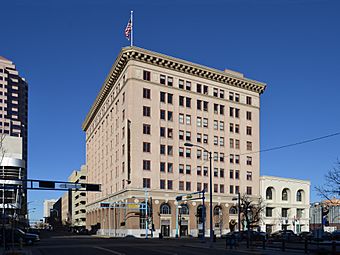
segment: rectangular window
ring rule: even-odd
[[[239,186],[235,186],[235,194],[238,194],[239,192]]]
[[[205,85],[203,87],[203,94],[208,95],[209,94],[208,87],[209,86]]]
[[[166,120],[166,111],[164,110],[160,110],[160,119],[162,120]]]
[[[235,164],[240,164],[240,155],[235,155]]]
[[[224,146],[224,137],[220,137],[220,146]]]
[[[143,152],[150,152],[151,150],[151,143],[145,142],[143,142]]]
[[[207,118],[203,118],[203,127],[208,128],[208,119]]]
[[[208,152],[207,151],[203,151],[203,160],[207,161],[208,159]]]
[[[165,189],[165,181],[166,180],[162,179],[160,181],[160,189]]]
[[[184,174],[184,166],[185,165],[181,164],[179,166],[179,172],[180,174]]]
[[[246,134],[248,135],[252,135],[252,127],[251,126],[247,126],[246,129]]]
[[[160,92],[160,102],[166,103],[166,93],[164,92]]]
[[[166,137],[166,128],[164,127],[160,127],[160,137]]]
[[[191,125],[191,115],[186,115],[186,123],[187,125]]]
[[[218,89],[217,88],[213,88],[213,95],[214,97],[218,97]]]
[[[197,153],[196,156],[197,154],[197,159],[201,159],[202,157],[202,150],[201,149],[197,149]]]
[[[253,180],[252,179],[252,172],[251,171],[247,171],[246,179],[249,181]]]
[[[151,169],[151,161],[149,160],[143,160],[143,170],[147,170],[150,171]]]
[[[220,153],[220,162],[224,162],[224,153]]]
[[[235,108],[231,107],[229,109],[229,115],[230,117],[234,117],[234,109]]]
[[[179,114],[179,122],[180,124],[184,124],[184,114]]]
[[[234,100],[234,93],[233,92],[229,92],[229,100],[232,101]]]
[[[225,109],[223,105],[220,105],[220,115],[224,115],[224,109]]]
[[[197,107],[197,110],[202,110],[202,101],[201,100],[197,100],[197,105],[196,103]]]
[[[197,167],[196,171],[197,169],[197,175],[200,176],[202,175],[202,170],[201,166],[197,166]]]
[[[246,146],[248,151],[252,151],[252,142],[248,141],[247,140]]]
[[[235,102],[239,102],[240,100],[240,95],[237,93],[235,93]]]
[[[172,111],[168,111],[168,121],[173,121],[173,112]]]
[[[197,191],[202,191],[202,183],[198,182],[197,185]]]
[[[186,182],[186,191],[190,191],[191,189],[191,182]]]
[[[235,155],[231,154],[230,153],[229,158],[230,163],[234,163],[234,156]]]
[[[240,117],[240,109],[236,108],[235,109],[235,117],[238,118]]]
[[[186,148],[186,156],[187,158],[191,158],[191,149],[190,148]]]
[[[173,86],[173,78],[172,77],[168,77],[167,82],[168,80],[167,85],[169,86]]]
[[[218,161],[218,152],[214,152],[214,157],[213,155],[214,161]]]
[[[224,169],[221,168],[220,171],[220,178],[224,178]]]
[[[252,195],[252,187],[247,186],[246,189],[246,194],[248,195]]]
[[[216,136],[214,136],[214,145],[218,145],[218,137]]]
[[[173,156],[173,146],[169,145],[168,144],[167,150],[168,156]]]
[[[246,104],[251,105],[252,105],[252,98],[249,96],[247,96],[246,99]]]
[[[143,106],[143,116],[150,117],[151,113],[151,108],[147,106]]]
[[[230,138],[229,141],[229,146],[232,150],[234,147],[234,139]]]
[[[232,194],[234,193],[234,189],[233,185],[230,185],[229,193]]]
[[[166,81],[166,76],[164,75],[160,75],[160,84],[165,85]]]
[[[150,178],[143,178],[143,188],[151,188],[151,183]]]
[[[179,138],[180,140],[184,140],[184,131],[183,130],[179,130]]]
[[[218,177],[218,168],[214,168],[214,177]]]
[[[252,157],[247,156],[247,159],[246,164],[248,165],[252,165]]]
[[[239,175],[239,170],[235,170],[235,179],[238,180],[239,180],[240,174]]]
[[[233,133],[234,131],[234,124],[232,123],[230,123],[229,128],[230,133]]]
[[[168,138],[172,139],[173,135],[173,131],[172,128],[168,128]]]
[[[179,181],[179,190],[183,191],[184,189],[184,182],[183,181]]]
[[[220,92],[220,98],[223,99],[224,99],[224,90],[221,89]]]
[[[208,144],[208,135],[207,134],[203,134],[203,142],[204,144]]]
[[[224,122],[222,121],[220,121],[220,131],[224,131]]]
[[[239,134],[239,124],[235,124],[235,133],[238,134]]]
[[[219,105],[218,104],[214,104],[214,113],[217,114],[218,114],[218,107]]]
[[[190,131],[186,131],[186,141],[191,141],[191,132]]]
[[[249,111],[247,111],[246,114],[246,119],[250,121],[251,119],[252,121],[252,113]]]
[[[168,93],[168,104],[173,104],[173,94]]]
[[[267,207],[266,208],[266,217],[272,217],[273,213],[273,208]]]
[[[202,134],[201,133],[197,133],[197,143],[201,143],[202,141]]]
[[[146,88],[143,88],[143,98],[148,99],[152,98],[151,97],[151,90]]]
[[[214,120],[214,130],[218,130],[218,121],[216,120]]]
[[[203,101],[203,110],[207,112],[208,112],[208,104],[210,104],[206,101]]]
[[[282,208],[281,217],[286,217],[284,218],[288,217],[288,210],[290,209],[286,208]]]
[[[236,139],[235,140],[235,149],[240,149],[240,140]]]
[[[208,176],[208,167],[203,167],[203,174],[204,176]]]
[[[184,80],[181,80],[180,78],[179,83],[179,87],[180,89],[184,89]]]
[[[186,81],[186,90],[189,90],[190,92],[191,88],[191,82],[190,81]]]
[[[184,97],[183,96],[179,96],[179,106],[184,106]]]
[[[202,127],[202,118],[201,117],[197,117],[197,127]]]
[[[224,185],[222,184],[220,184],[220,193],[224,193]]]
[[[207,192],[208,190],[208,183],[204,183],[203,186],[205,191]]]
[[[160,162],[160,172],[165,172],[165,166],[166,166],[165,162]]]
[[[202,85],[200,84],[196,84],[196,92],[198,93],[202,93]]]
[[[214,193],[217,193],[218,191],[218,184],[214,184]]]
[[[168,173],[173,173],[173,163],[168,163]]]
[[[183,147],[179,147],[179,155],[180,157],[184,157],[184,148]]]
[[[168,190],[172,190],[173,188],[173,181],[172,180],[168,180],[167,182]]]
[[[186,165],[186,174],[189,174],[190,176],[191,172],[191,166],[190,165]]]
[[[230,179],[234,179],[234,170],[230,170],[229,173],[229,177]]]
[[[151,77],[151,75],[149,71],[143,70],[143,80],[150,81]]]
[[[143,124],[143,134],[149,134],[150,136],[151,132],[151,126],[147,124]]]
[[[186,107],[191,108],[191,98],[188,98],[187,96],[186,101]]]

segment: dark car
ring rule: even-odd
[[[340,241],[340,230],[336,230],[332,232],[332,239],[338,241]]]
[[[266,238],[266,233],[261,231],[259,231],[249,230],[249,236],[250,240],[259,241],[265,240]],[[246,229],[245,231],[241,231],[241,240],[247,240],[248,238],[248,232]]]
[[[312,240],[313,238],[313,233],[309,231],[304,231],[300,233],[299,234],[298,236],[303,240]]]
[[[241,235],[239,231],[233,231],[226,234],[224,234],[220,237],[224,238],[228,238],[232,237],[237,239],[241,239]]]
[[[299,239],[297,235],[291,230],[278,230],[280,231],[273,232],[270,236],[271,239],[276,240],[283,240],[294,241]]]
[[[36,234],[26,233],[22,230],[18,228],[16,230],[15,228],[14,236],[15,242],[19,242],[21,241],[25,243],[27,245],[31,245],[38,241],[40,241],[39,235]]]

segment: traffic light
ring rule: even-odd
[[[177,196],[176,199],[176,201],[181,201],[182,200],[182,196]]]

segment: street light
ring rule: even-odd
[[[210,247],[212,246],[213,242],[213,220],[212,216],[213,214],[212,195],[212,152],[199,145],[194,144],[186,142],[185,144],[184,142],[184,146],[189,147],[197,147],[202,149],[206,152],[209,153],[210,169],[209,171],[210,179],[209,195],[210,201]],[[205,233],[203,233],[203,236],[205,236]]]
[[[237,199],[238,203],[238,229],[239,233],[241,231],[241,227],[240,214],[241,207],[240,200],[240,194],[238,191],[238,197],[236,198],[232,198],[233,201],[236,201]]]

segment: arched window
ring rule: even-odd
[[[214,216],[219,216],[222,211],[222,210],[220,206],[215,206],[214,209],[214,213],[213,211]]]
[[[288,201],[288,190],[286,187],[284,190],[283,188],[282,195],[282,200],[284,201]]]
[[[161,205],[160,210],[160,214],[171,214],[171,209],[169,205],[170,204],[165,203]]]
[[[272,200],[273,198],[273,188],[272,187],[268,187],[266,190],[266,199],[268,200]]]
[[[180,210],[179,210],[181,215],[189,215],[189,209],[188,205],[184,204],[181,204],[181,206]]]
[[[297,201],[301,202],[302,201],[303,191],[304,190],[298,190],[296,196],[296,201]]]
[[[232,206],[229,210],[229,214],[237,214],[237,208],[234,206]]]

